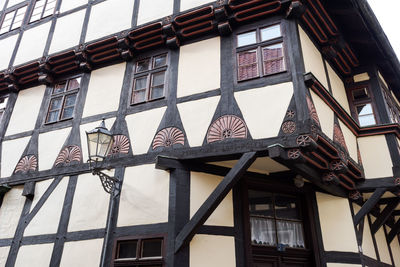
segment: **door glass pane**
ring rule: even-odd
[[[272,194],[267,192],[253,190],[249,190],[248,192],[249,196],[249,209],[250,215],[264,216],[269,217],[274,217],[273,210]]]
[[[133,241],[119,242],[119,247],[118,254],[117,258],[136,258],[137,245],[137,240]]]
[[[302,223],[298,222],[289,221],[277,220],[278,237],[278,241],[279,243],[292,248],[305,248],[303,230]]]
[[[271,26],[263,29],[261,29],[261,41],[264,41],[273,39],[281,36],[281,31],[279,23],[278,25]]]
[[[250,217],[251,238],[252,244],[258,245],[275,246],[277,245],[276,240],[276,235],[275,224],[273,219],[270,219],[258,217]]]
[[[297,198],[292,196],[282,195],[276,195],[275,198],[275,203],[276,217],[279,218],[290,219],[294,219],[301,220],[300,215],[298,211],[297,202]]]
[[[242,33],[244,34],[239,34],[237,37],[237,46],[239,47],[247,45],[256,43],[256,31],[251,31],[253,32]]]
[[[143,258],[148,257],[161,257],[162,255],[162,240],[160,239],[152,239],[148,240],[143,240],[142,243],[142,256]]]

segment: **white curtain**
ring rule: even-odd
[[[253,243],[255,244],[271,246],[277,246],[276,233],[274,221],[275,220],[263,218],[252,217],[250,218],[251,230],[251,238]],[[278,242],[292,248],[304,248],[304,237],[303,233],[302,224],[298,222],[283,221],[277,220],[278,234]]]

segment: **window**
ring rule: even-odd
[[[376,124],[376,119],[374,113],[374,109],[371,95],[368,86],[360,86],[355,88],[350,91],[350,98],[352,102],[352,111],[353,115],[358,121],[360,126],[368,126]]]
[[[163,245],[164,242],[163,238],[157,237],[158,238],[134,239],[118,240],[116,246],[114,258],[114,266],[128,266],[135,267],[139,266],[158,267],[163,267],[163,256],[164,252]]]
[[[386,102],[387,108],[388,109],[390,118],[392,123],[400,123],[400,109],[396,102],[393,98],[389,92],[386,88],[382,88],[383,92]]]
[[[284,55],[283,40],[281,32],[281,26],[279,24],[243,33],[237,35],[237,77],[238,81],[242,81],[282,72],[286,70],[286,65]]]
[[[56,84],[52,90],[50,102],[46,119],[46,123],[51,123],[64,120],[71,119],[73,116],[77,95],[80,87],[80,82],[81,78],[78,77]]]
[[[33,22],[39,20],[43,18],[54,14],[55,9],[57,1],[58,0],[36,0],[34,8],[31,15],[30,22]]]
[[[3,115],[7,106],[8,98],[7,94],[6,96],[0,96],[0,122],[1,122]]]
[[[135,66],[133,86],[131,101],[131,104],[135,104],[153,100],[163,98],[165,94],[165,75],[167,68],[167,53],[147,58],[137,61]]]
[[[24,6],[10,11],[6,13],[5,14],[2,19],[0,29],[0,34],[2,34],[13,30],[18,28],[22,25],[27,7],[28,6]]]

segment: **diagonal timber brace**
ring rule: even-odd
[[[354,217],[353,222],[354,220],[354,225],[357,226],[361,221],[364,217],[366,215],[371,211],[378,202],[382,196],[387,190],[387,188],[380,188],[376,189],[370,198],[365,202],[360,210]]]
[[[382,225],[384,225],[389,218],[392,214],[400,202],[400,198],[396,198],[398,199],[393,199],[383,210],[378,216],[376,220],[372,225],[371,230],[374,235],[379,229]]]
[[[387,237],[388,244],[390,244],[396,236],[398,233],[399,235],[400,229],[400,219],[397,220],[397,221],[390,232],[389,233]]]
[[[182,247],[184,245],[190,242],[190,241],[196,233],[197,229],[205,222],[218,206],[234,186],[241,178],[246,171],[255,160],[256,158],[256,152],[248,152],[243,154],[234,167],[232,168],[206,200],[192,218],[182,229],[177,236],[175,240],[175,253],[177,253]]]

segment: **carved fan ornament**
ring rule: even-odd
[[[336,142],[340,144],[346,151],[348,151],[347,148],[344,136],[339,126],[335,123],[334,126],[334,134],[333,138],[334,142]]]
[[[215,121],[212,124],[209,128],[207,134],[207,143],[211,143],[227,139],[231,139],[236,138],[243,139],[247,138],[248,132],[247,127],[244,121],[240,118],[236,116],[232,115],[226,115],[219,118]]]
[[[183,132],[179,129],[175,127],[169,127],[159,131],[154,138],[152,146],[153,150],[157,148],[158,147],[171,147],[172,145],[179,144],[184,145],[185,138]]]
[[[129,138],[127,136],[123,135],[116,135],[113,137],[114,141],[113,144],[110,150],[109,155],[126,154],[130,153],[129,152],[130,144]]]
[[[282,124],[282,129],[283,133],[287,134],[291,134],[295,132],[296,130],[296,123],[293,121],[287,121]]]
[[[320,123],[318,115],[315,107],[310,97],[308,96],[307,95],[306,99],[310,115],[310,116],[319,127],[320,125]]]
[[[69,146],[67,147],[66,147],[61,151],[57,157],[55,162],[55,166],[57,166],[61,164],[69,164],[74,161],[79,162],[81,162],[82,156],[80,147],[76,146]]]
[[[16,167],[14,173],[16,173],[20,172],[25,173],[32,170],[33,171],[35,171],[37,169],[38,163],[37,159],[35,155],[28,155],[21,158]]]

